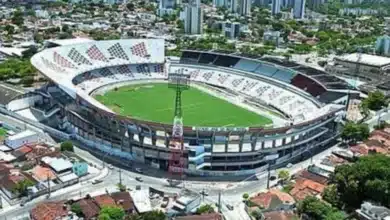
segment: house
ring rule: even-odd
[[[298,178],[309,179],[313,181],[321,184],[326,185],[328,181],[328,179],[324,177],[314,173],[308,171],[308,170],[305,170],[301,171],[295,175]]]
[[[217,213],[207,213],[209,214],[195,215],[182,216],[171,218],[174,220],[223,220],[223,218],[221,214]]]
[[[12,152],[12,155],[17,158],[15,159],[18,161],[22,161],[26,160],[26,159],[25,155],[32,151],[32,148],[31,148],[27,146],[23,146],[18,149]]]
[[[69,216],[70,208],[62,201],[59,201],[55,202],[46,202],[39,204],[33,208],[30,212],[30,218],[33,220],[56,220],[60,218],[64,218],[68,216]]]
[[[7,137],[4,143],[9,147],[13,148],[11,149],[16,149],[21,147],[21,146],[29,144],[36,143],[39,141],[39,135],[35,132],[30,130],[27,130],[23,131],[14,135]]]
[[[114,200],[117,205],[121,207],[125,212],[129,214],[135,212],[135,206],[132,198],[129,193],[130,192],[114,192],[116,193],[112,193],[111,196]]]
[[[110,195],[104,194],[102,195],[100,195],[93,198],[93,199],[97,205],[101,208],[102,208],[106,206],[116,206],[116,202],[115,201]]]
[[[290,192],[290,193],[295,199],[300,201],[304,199],[307,196],[320,196],[323,191],[324,191],[325,187],[325,185],[319,183],[309,179],[305,179],[301,178],[303,179],[298,179],[294,185],[294,187]]]
[[[377,206],[369,202],[363,202],[365,203],[361,204],[361,208],[356,210],[356,212],[361,220],[390,220],[390,209],[387,208],[382,206]]]
[[[98,205],[91,199],[83,199],[75,203],[79,205],[84,216],[86,220],[92,219],[97,217],[100,211],[100,209]]]
[[[62,158],[44,157],[41,160],[42,162],[46,164],[50,167],[57,173],[64,173],[72,170],[73,164],[68,160]]]
[[[290,210],[294,208],[295,202],[294,198],[290,195],[277,189],[272,189],[267,192],[260,193],[250,199],[250,201],[263,209],[262,211],[265,212],[271,211],[286,210]]]
[[[42,145],[38,144],[40,145],[30,146],[29,147],[33,150],[25,155],[27,161],[35,161],[36,164],[38,164],[41,159],[42,158],[47,156],[50,157],[56,157],[60,156],[60,152],[55,150],[55,148]]]
[[[74,173],[78,176],[80,177],[88,174],[88,164],[84,162],[77,162],[73,164],[72,169],[73,173]]]
[[[39,166],[34,167],[32,171],[32,176],[38,181],[43,181],[52,180],[56,179],[56,176],[54,172],[49,168],[41,166],[37,165]]]
[[[293,220],[298,219],[296,215],[291,211],[273,211],[269,212],[263,213],[263,220]]]

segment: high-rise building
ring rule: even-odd
[[[276,15],[276,14],[280,13],[281,4],[281,0],[272,0],[272,5],[271,9],[272,9],[271,13],[272,15]]]
[[[293,10],[294,18],[298,19],[302,19],[304,18],[305,4],[305,0],[295,0],[294,7],[294,12]]]
[[[269,4],[269,0],[254,0],[253,5],[261,7],[259,6],[268,6]]]
[[[240,26],[241,26],[239,22],[233,22],[227,21],[223,23],[222,24],[222,33],[226,38],[235,39],[238,37],[239,37],[240,31]]]
[[[227,2],[228,4],[227,0],[213,0],[213,6],[216,7],[226,7],[228,6]]]
[[[389,56],[390,54],[390,37],[387,35],[379,37],[378,38],[376,42],[376,46],[375,50],[376,54],[384,55],[385,56]]]
[[[159,3],[158,15],[161,16],[165,15],[166,14],[170,14],[174,13],[174,9],[176,2],[177,4],[176,0],[160,0]]]
[[[203,32],[202,28],[203,22],[203,12],[201,7],[200,6],[200,0],[196,0],[196,2],[193,2],[186,5],[184,9],[184,16],[185,14],[184,21],[184,30],[186,34],[202,34]]]
[[[230,0],[230,10],[232,13],[236,13],[243,16],[247,16],[250,15],[251,10],[251,6],[252,2],[251,0]]]

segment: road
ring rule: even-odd
[[[205,189],[208,191],[209,196],[206,196],[205,201],[214,204],[218,202],[218,194],[221,193],[222,208],[222,212],[228,220],[245,220],[250,219],[248,215],[245,211],[241,201],[244,193],[252,195],[266,189],[267,181],[267,172],[262,172],[244,180],[234,181],[198,181],[202,178],[187,180],[184,181],[182,187],[197,193]],[[101,177],[103,182],[96,185],[89,183],[78,184],[58,191],[53,193],[49,200],[55,200],[70,199],[80,195],[92,194],[97,192],[104,193],[106,190],[111,191],[116,190],[116,185],[119,181],[120,174],[122,182],[127,188],[133,189],[138,185],[145,187],[153,187],[167,192],[176,193],[180,192],[180,188],[169,187],[165,177],[169,176],[163,171],[155,169],[145,170],[143,171],[149,175],[140,174],[123,169],[119,175],[119,168],[115,167],[112,171],[105,168],[106,172],[105,176]],[[0,220],[5,219],[18,219],[17,216],[23,216],[38,203],[46,200],[45,195],[30,202],[26,203],[24,207],[14,206],[10,209],[0,210]],[[316,155],[312,158],[298,163],[289,168],[284,168],[293,174],[315,162],[327,155],[338,146],[334,146]],[[89,162],[91,162],[102,168],[104,163],[103,161],[97,158],[85,150],[75,147],[75,153]],[[13,126],[21,124],[8,119],[5,123],[14,123]],[[226,208],[226,204],[232,205],[235,209],[231,211]],[[144,182],[141,183],[134,179],[141,176]],[[276,176],[277,170],[271,170],[272,174]],[[276,184],[275,180],[271,185]]]

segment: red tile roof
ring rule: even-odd
[[[105,194],[101,195],[100,195],[93,198],[100,208],[103,208],[105,206],[116,206],[115,200],[110,196]]]
[[[99,214],[100,210],[100,209],[96,203],[91,199],[83,199],[77,202],[77,203],[80,207],[85,218],[86,219],[88,220],[93,218],[97,216]]]
[[[44,167],[37,165],[39,166],[34,167],[32,171],[32,175],[36,178],[41,181],[47,181],[48,177],[51,180],[56,179],[56,175],[55,174],[50,168]]]
[[[112,193],[111,196],[115,201],[117,205],[122,207],[126,212],[134,212],[132,211],[136,209],[135,208],[133,200],[128,192],[114,192],[116,193]]]
[[[325,189],[325,185],[315,182],[313,180],[301,178],[302,179],[298,179],[295,184],[293,189],[290,192],[290,193],[295,199],[300,200],[304,199],[306,196],[313,195],[317,195],[321,194],[324,190]]]
[[[32,148],[31,148],[27,146],[22,146],[21,148],[17,149],[17,151],[22,152],[24,154],[26,154],[32,151]]]
[[[270,211],[272,212],[267,212],[263,214],[264,216],[264,220],[290,220],[297,219],[297,217],[293,212],[279,211]]]
[[[310,172],[306,170],[304,170],[302,171],[297,174],[298,177],[312,180],[321,184],[322,184],[326,185],[328,181],[327,178],[324,177]]]
[[[264,193],[260,193],[258,194],[254,197],[250,199],[250,201],[266,209],[270,208],[271,204],[281,204],[279,203],[286,204],[294,204],[295,202],[294,198],[290,195],[289,194],[276,189],[272,189],[269,191]]]
[[[33,220],[54,220],[59,218],[57,217],[62,217],[67,216],[69,210],[67,206],[62,202],[47,202],[39,204],[36,207],[31,210],[30,214]]]

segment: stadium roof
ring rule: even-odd
[[[390,65],[390,58],[381,56],[366,54],[361,54],[361,57],[360,64],[370,65],[371,66],[380,67],[388,65]],[[337,60],[348,62],[357,63],[358,61],[358,54],[356,53],[351,53],[353,54],[343,55],[345,56],[336,57]]]
[[[77,94],[82,94],[89,95],[80,88],[78,88],[72,83],[72,79],[78,75],[92,70],[115,66],[135,64],[154,63],[163,63],[165,58],[164,51],[164,39],[132,39],[120,40],[98,41],[92,41],[88,39],[78,40],[77,38],[60,42],[63,46],[46,49],[36,54],[31,58],[31,62],[41,73],[49,78],[72,97],[75,98]]]
[[[51,39],[46,41],[46,42],[54,44],[61,46],[63,46],[82,43],[94,42],[94,40],[86,38],[73,38],[71,39]]]

